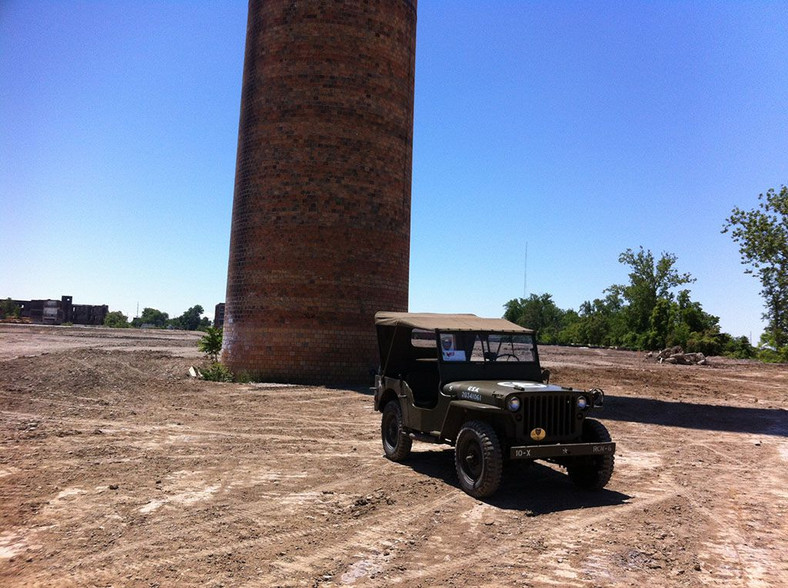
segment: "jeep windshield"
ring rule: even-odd
[[[541,370],[539,366],[537,349],[532,334],[462,331],[439,331],[433,335],[433,346],[437,345],[437,355],[441,382],[445,384],[460,381],[499,380],[514,380],[541,381]]]
[[[474,363],[497,362],[534,362],[536,358],[533,335],[527,334],[521,334],[478,332],[438,332],[438,338],[440,349],[439,357],[444,362],[469,362]]]

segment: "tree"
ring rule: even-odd
[[[668,336],[671,330],[673,310],[671,302],[664,298],[659,298],[652,311],[649,321],[649,330],[647,331],[643,346],[649,349],[663,348],[667,346]]]
[[[216,363],[222,348],[222,329],[213,327],[207,327],[205,334],[198,342],[198,349],[209,357],[212,362]]]
[[[119,311],[113,311],[107,313],[103,322],[104,326],[115,328],[127,328],[131,326],[128,321],[128,317]]]
[[[6,299],[0,302],[0,318],[18,318],[20,314],[20,307],[9,298]]]
[[[195,305],[184,312],[182,315],[171,320],[170,324],[174,327],[186,330],[197,330],[201,325],[201,316],[204,311],[203,307],[199,305]]]
[[[680,319],[692,332],[700,332],[717,329],[719,321],[719,317],[706,313],[699,302],[694,302],[690,300],[689,290],[681,290],[678,295],[677,301]]]
[[[532,293],[527,299],[521,298],[511,300],[505,304],[504,318],[522,326],[536,330],[541,341],[545,343],[557,343],[558,335],[564,326],[563,321],[565,311],[561,310],[554,302],[550,294],[537,295]]]
[[[596,299],[592,301],[586,301],[580,306],[579,317],[579,322],[576,330],[578,338],[569,342],[575,343],[600,346],[613,346],[621,344],[627,331],[623,316],[624,302],[617,286],[605,289],[606,295],[604,299]]]
[[[739,359],[749,359],[755,357],[755,349],[750,344],[749,340],[745,335],[734,339],[732,337],[727,346],[726,354]]]
[[[168,314],[157,309],[145,307],[140,317],[135,317],[132,321],[132,326],[139,328],[145,325],[151,325],[155,327],[162,328],[167,325],[169,318]]]
[[[758,208],[746,212],[735,206],[722,229],[722,233],[730,233],[733,240],[738,244],[742,264],[746,265],[745,273],[755,275],[760,281],[762,286],[761,295],[765,300],[766,311],[763,316],[768,322],[768,332],[765,336],[766,342],[779,349],[788,345],[788,189],[784,184],[778,193],[772,188],[764,194],[760,194]]]
[[[628,303],[625,313],[630,330],[639,334],[647,333],[651,326],[651,317],[659,300],[673,301],[672,289],[695,281],[689,273],[679,273],[674,267],[678,257],[664,251],[656,264],[651,250],[645,251],[641,245],[638,252],[628,249],[619,255],[619,262],[630,266],[631,270],[629,274],[630,284],[610,287],[609,291],[620,294]]]

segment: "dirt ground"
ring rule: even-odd
[[[788,367],[714,358],[708,367],[645,363],[641,353],[544,347],[541,356],[557,384],[606,389],[606,407],[599,415],[617,443],[616,470],[607,489],[597,492],[578,491],[559,468],[541,464],[507,471],[500,491],[490,500],[474,500],[457,488],[451,448],[415,443],[411,459],[400,465],[382,457],[378,417],[367,389],[212,383],[188,378],[188,367],[202,362],[193,333],[0,324],[0,586],[311,586],[688,586],[745,587],[788,586]]]

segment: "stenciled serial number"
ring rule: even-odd
[[[476,401],[478,402],[481,401],[482,397],[480,393],[471,391],[461,391],[459,395],[461,399],[466,399]]]

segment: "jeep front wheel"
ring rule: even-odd
[[[457,436],[455,451],[455,464],[460,486],[465,492],[474,497],[479,498],[490,496],[498,489],[501,479],[503,461],[501,447],[494,429],[484,421],[471,421],[464,424]]]
[[[384,451],[387,458],[393,461],[400,461],[404,459],[409,455],[412,445],[412,441],[403,430],[402,423],[402,413],[398,401],[389,401],[385,406],[383,411],[381,425],[381,434]]]
[[[611,477],[614,469],[614,456],[610,454],[579,458],[574,463],[567,466],[568,475],[574,484],[585,489],[601,489],[607,484]],[[611,436],[603,424],[593,419],[586,419],[583,424],[583,432],[582,441],[590,443],[601,442],[611,442]]]

